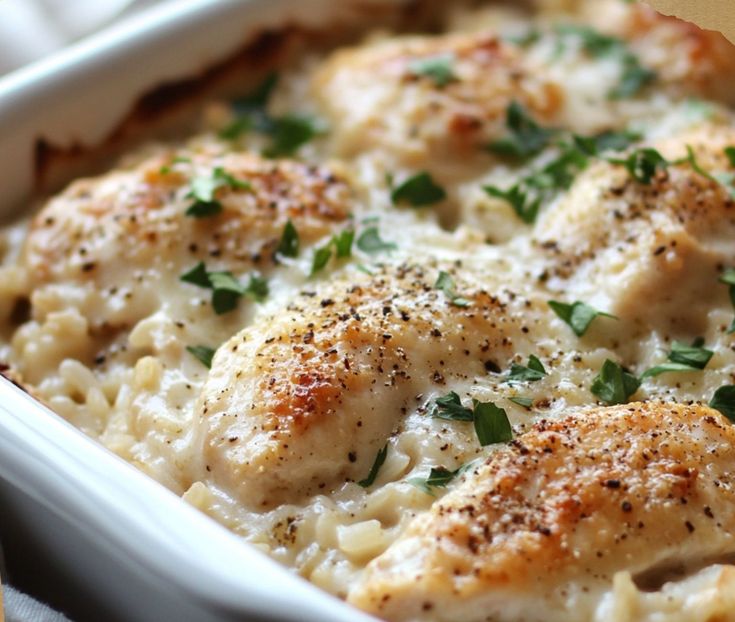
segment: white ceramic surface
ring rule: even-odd
[[[296,577],[79,432],[4,379],[0,380],[0,521],[13,517],[13,538],[27,538],[28,554],[37,556],[39,567],[55,567],[79,595],[105,613],[97,619],[203,621],[210,620],[357,621],[371,619]],[[165,80],[187,77],[232,53],[246,41],[248,33],[289,20],[318,26],[351,3],[328,0],[176,0],[141,14],[124,24],[0,81],[0,217],[16,213],[32,189],[33,144],[42,136],[62,146],[79,140],[90,146],[103,139],[119,122],[139,95]]]

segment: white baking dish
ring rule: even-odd
[[[71,591],[72,600],[87,599],[98,620],[312,620],[316,621],[369,620],[365,616],[296,577],[76,430],[9,382],[0,377],[0,531],[8,548],[21,550],[39,572],[52,568],[60,591]],[[0,80],[0,218],[19,214],[19,206],[28,205],[34,186],[34,150],[38,137],[66,147],[76,144],[92,147],[108,136],[140,95],[159,83],[191,76],[233,53],[263,26],[290,23],[322,25],[355,4],[325,0],[175,0],[32,67]]]

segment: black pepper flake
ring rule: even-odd
[[[621,484],[620,480],[614,479],[608,479],[604,484],[607,488],[614,489],[619,489],[621,485]]]
[[[622,511],[628,513],[632,511],[632,505],[629,501],[624,501],[621,505]]]
[[[695,527],[694,526],[690,521],[686,521],[685,523],[685,527],[686,527],[689,533],[693,533],[695,531]]]
[[[486,371],[493,373],[501,373],[501,369],[497,363],[491,360],[486,360],[483,364]]]

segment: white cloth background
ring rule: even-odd
[[[0,0],[0,75],[47,55],[75,40],[99,29],[122,17],[156,2],[156,0]]]

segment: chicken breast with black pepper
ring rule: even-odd
[[[434,287],[438,270],[414,265],[382,266],[373,277],[354,270],[309,294],[302,294],[280,313],[255,323],[226,342],[218,351],[197,409],[203,437],[205,462],[215,483],[253,509],[297,502],[320,491],[326,493],[345,482],[365,479],[377,454],[406,415],[424,403],[424,394],[487,374],[486,361],[505,367],[525,338],[521,311],[530,325],[540,305],[501,291],[496,295],[486,290],[476,276],[455,269],[456,287],[465,300],[461,306]]]
[[[735,484],[731,467],[735,458],[735,430],[718,412],[706,408],[653,402],[591,409],[554,421],[542,421],[468,475],[463,483],[432,506],[427,514],[417,517],[401,537],[369,565],[347,600],[383,619],[394,621],[422,620],[480,622],[485,620],[539,622],[632,619],[607,608],[605,597],[612,584],[631,577],[649,590],[657,590],[676,570],[693,571],[731,558],[735,550]],[[700,611],[712,612],[706,619],[729,619],[732,601],[723,591],[701,592],[695,601],[683,596],[677,601],[679,620],[701,620]],[[720,575],[731,585],[732,571]],[[619,611],[625,611],[624,599],[619,600]]]
[[[724,150],[735,143],[735,129],[729,126],[705,125],[652,145],[670,164],[658,162],[656,154],[638,154],[651,163],[636,165],[637,178],[623,165],[600,160],[579,176],[568,193],[543,216],[536,225],[538,243],[549,259],[551,285],[634,323],[647,325],[652,322],[662,329],[699,331],[711,305],[725,301],[727,290],[716,285],[722,268],[735,262],[735,249],[731,242],[735,233],[735,201],[732,184],[735,170]],[[648,180],[641,166],[653,166]],[[615,158],[625,161],[629,152]],[[688,147],[693,155],[688,159]]]
[[[286,222],[291,219],[304,246],[341,227],[352,213],[352,193],[346,180],[326,165],[314,166],[290,160],[267,160],[251,153],[219,153],[216,145],[196,150],[162,151],[127,170],[118,170],[98,178],[76,181],[63,193],[49,202],[33,220],[22,258],[34,287],[44,289],[44,296],[57,296],[60,304],[75,304],[97,329],[134,326],[135,322],[165,305],[184,310],[202,291],[179,281],[181,275],[203,260],[208,270],[230,271],[238,277],[252,271],[267,271],[274,265],[273,258]],[[208,185],[212,201],[197,204],[193,190],[206,197]]]

